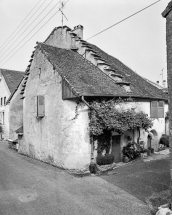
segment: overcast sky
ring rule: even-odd
[[[165,31],[166,20],[160,16],[170,0],[161,0],[161,1],[149,8],[95,37],[89,40],[89,42],[95,44],[108,53],[117,58],[140,75],[145,77],[155,82],[162,79],[161,71],[164,67],[164,79],[166,79],[166,29]],[[0,0],[0,26],[1,30],[0,37],[0,68],[3,68],[24,71],[29,63],[30,57],[34,48],[36,41],[43,42],[51,32],[53,28],[61,25],[61,15],[58,11],[59,5],[55,6],[60,0]],[[129,16],[147,6],[155,2],[157,0],[69,0],[65,6],[64,13],[68,20],[64,20],[64,24],[71,28],[79,24],[84,25],[84,39],[86,40],[95,34]],[[20,25],[20,24],[30,12],[32,10],[33,10],[26,20]],[[17,31],[15,31],[19,24],[20,26]],[[47,21],[53,16],[53,18],[48,22]],[[18,50],[21,46],[22,48]]]

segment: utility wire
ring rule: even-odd
[[[36,7],[41,1],[41,0],[32,8],[32,9],[29,13],[24,19],[12,33],[8,38],[3,44],[0,48],[1,49],[7,42],[17,30],[21,25],[28,17]],[[38,8],[39,9],[44,3]],[[38,10],[32,15],[33,16]],[[20,31],[20,30],[19,29],[19,31]]]
[[[143,11],[152,6],[161,1],[162,0],[159,0],[155,2],[142,9],[131,15],[116,23],[111,26],[110,26],[107,28],[101,31],[89,38],[86,40],[89,40],[98,35],[115,26],[130,18],[139,13]],[[27,45],[27,41],[28,43],[30,39],[34,36],[35,36],[35,35],[38,31],[42,29],[42,27],[44,27],[44,25],[47,24],[51,18],[53,18],[55,14],[59,11],[61,10],[58,10],[46,23],[39,29],[38,30],[33,36],[28,40],[18,49],[17,50],[14,54],[3,63],[2,66],[12,58],[26,43]],[[69,0],[64,4],[65,5]],[[4,61],[6,58],[3,60]]]
[[[14,52],[12,56],[9,56],[11,57],[7,59],[2,65],[2,66],[12,58],[23,46],[27,44],[30,40],[31,39],[46,25],[60,10],[60,9],[50,17],[47,21],[48,22],[43,23],[45,24],[41,26],[35,33],[35,34],[30,37],[19,49],[17,49],[15,53]],[[65,5],[70,1],[68,0],[63,4]]]
[[[47,8],[54,0],[52,0],[39,14],[30,24],[30,25],[26,27],[28,28],[24,30],[24,32],[19,35],[15,40],[15,42],[14,40],[12,45],[14,45],[16,42],[28,29],[36,20]],[[9,48],[3,52],[1,53],[0,57],[12,47],[10,46],[9,47]],[[7,48],[9,44],[10,45],[10,42],[7,46]],[[43,2],[46,3],[44,2],[48,0],[46,0]],[[15,36],[11,39],[12,40]],[[57,5],[59,3],[58,1]]]
[[[101,31],[87,39],[88,40],[89,40],[98,35],[115,26],[130,18],[139,13],[143,11],[152,6],[161,1],[162,0],[159,0],[155,2],[142,9],[131,15],[116,23]]]
[[[19,44],[25,40],[33,31],[42,21],[46,18],[53,9],[57,6],[60,1],[59,0],[57,4],[56,2],[56,5],[42,18],[44,19],[40,19],[42,20],[36,24],[27,35],[27,36],[20,41],[10,52],[10,53],[5,56],[1,61],[3,62],[11,53],[11,52],[15,50]]]

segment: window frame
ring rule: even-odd
[[[37,118],[43,118],[45,115],[45,99],[44,95],[37,95]],[[43,104],[40,103],[43,102]]]
[[[150,118],[164,118],[164,101],[151,101],[150,104]],[[160,105],[161,103],[162,105],[162,106]]]

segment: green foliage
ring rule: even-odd
[[[165,117],[166,122],[168,119],[169,121],[169,111],[167,111]]]
[[[107,130],[105,130],[104,129],[103,134],[99,135],[97,138],[98,144],[97,151],[98,155],[101,155],[104,150],[106,154],[108,154],[110,150],[110,144],[111,136],[111,132]]]
[[[103,134],[104,130],[115,131],[122,134],[123,133],[128,130],[131,130],[135,128],[143,128],[146,130],[151,127],[152,127],[153,123],[151,119],[143,112],[136,112],[134,108],[129,109],[125,109],[124,107],[126,102],[123,100],[117,100],[111,99],[113,100],[106,101],[104,100],[99,102],[95,101],[90,104],[91,108],[90,119],[90,131],[92,135],[97,136]]]

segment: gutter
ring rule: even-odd
[[[93,137],[94,136],[90,135],[91,149],[91,160],[90,164],[93,163],[94,157],[94,148],[93,143],[94,145],[93,141]],[[81,96],[81,100],[90,108],[88,109],[91,109],[90,105],[85,101],[84,96]],[[94,108],[93,109],[96,111]]]
[[[97,170],[96,165],[96,163],[94,161],[94,146],[93,135],[90,135],[91,149],[91,158],[89,167],[90,173],[91,173],[95,174],[96,172],[96,168]],[[90,107],[90,105],[85,101],[84,96],[81,96],[81,100],[89,107],[90,110],[92,107]],[[94,108],[93,109],[97,112]]]

